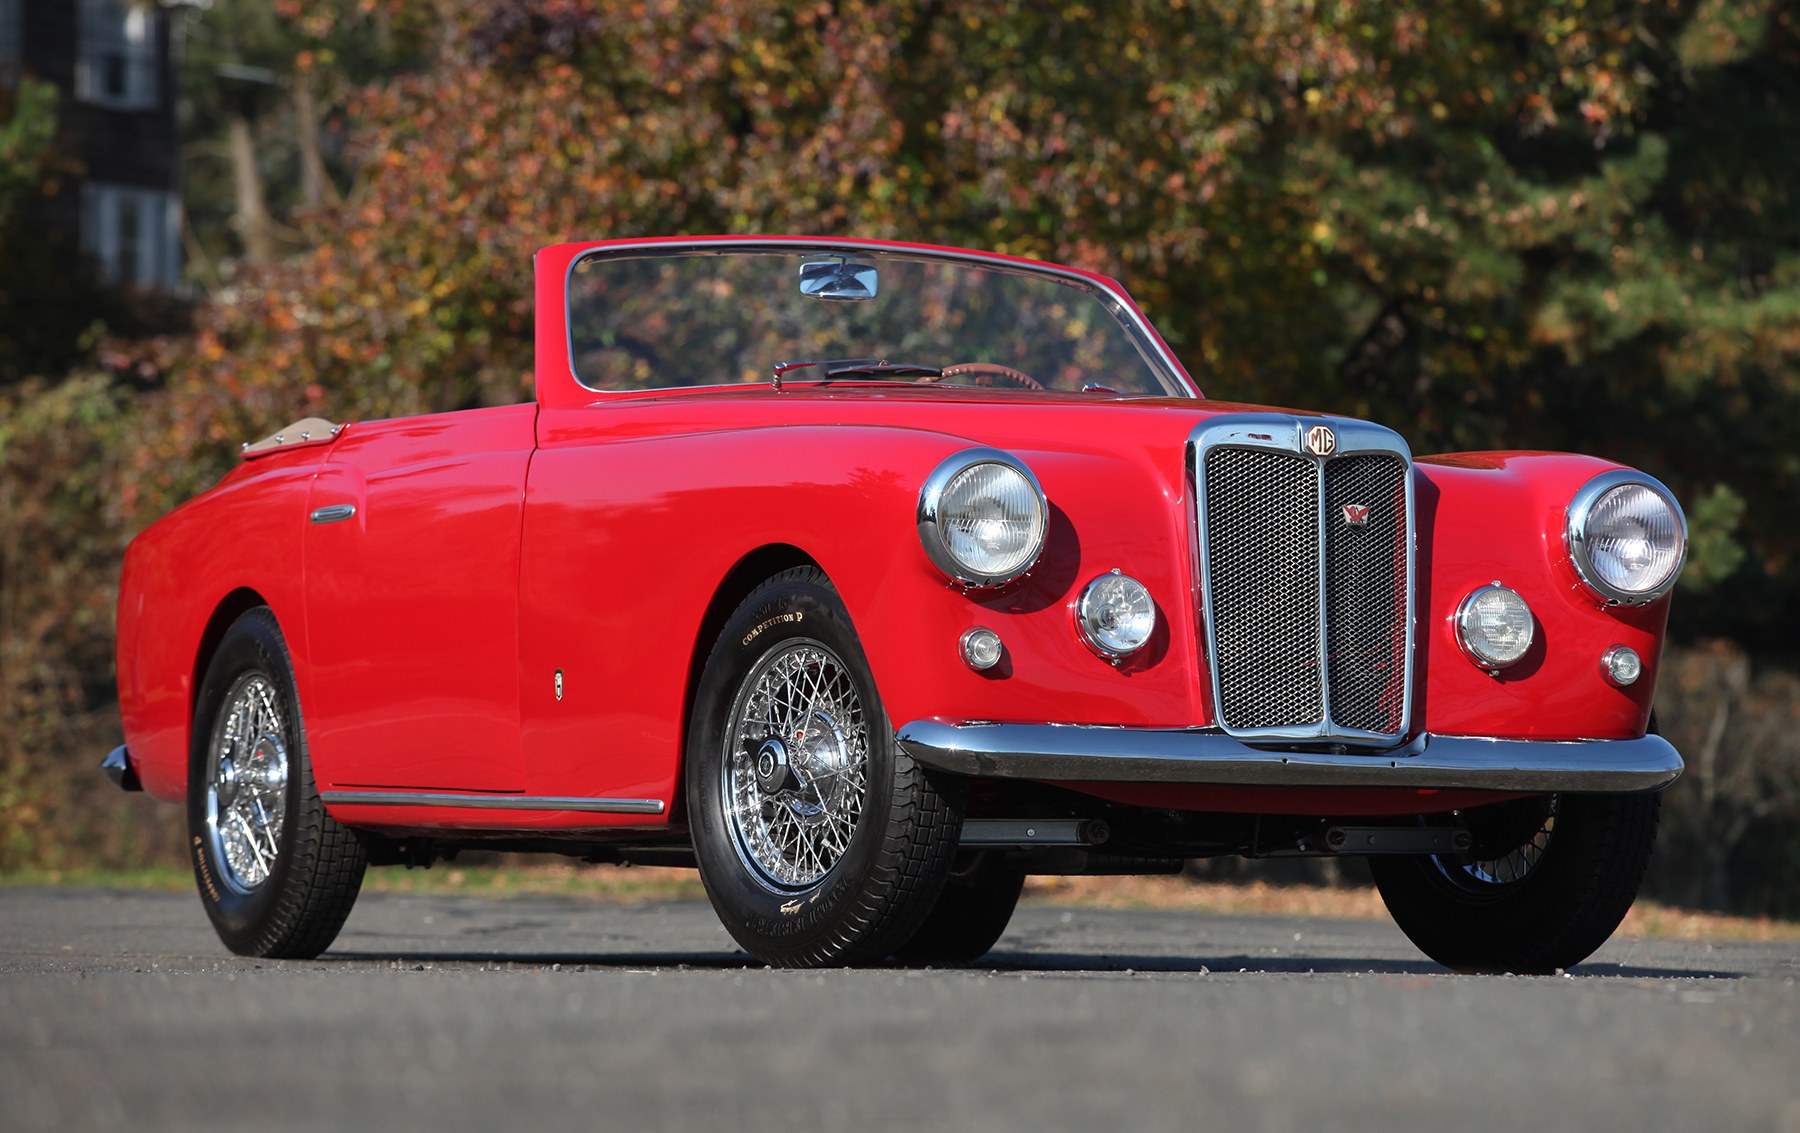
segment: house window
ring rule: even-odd
[[[88,181],[82,185],[82,241],[84,249],[97,259],[103,278],[111,283],[166,290],[177,288],[180,274],[179,241],[180,209],[178,198],[171,192]]]
[[[149,6],[130,4],[127,0],[80,0],[77,94],[81,99],[111,108],[131,110],[156,108],[160,100],[155,10]]]
[[[10,85],[18,79],[22,54],[22,0],[0,0],[0,83]]]

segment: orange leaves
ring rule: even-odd
[[[1282,373],[1296,399],[1357,329],[1370,296],[1414,296],[1447,342],[1477,326],[1490,359],[1527,336],[1530,318],[1474,308],[1507,302],[1528,257],[1577,261],[1576,245],[1639,206],[1653,170],[1623,180],[1530,169],[1526,144],[1635,137],[1671,18],[1633,4],[1605,11],[1456,0],[1426,10],[1323,0],[1313,4],[1196,2],[1189,13],[1146,4],[1070,8],[1007,0],[981,5],[653,0],[287,0],[306,17],[429,19],[440,53],[427,70],[378,82],[355,98],[358,191],[320,221],[332,246],[243,284],[207,309],[191,364],[217,366],[228,351],[249,406],[320,398],[343,415],[460,404],[513,389],[530,366],[529,255],[537,244],[574,237],[705,231],[850,232],[979,244],[1062,258],[1127,276],[1196,356],[1211,358],[1224,386],[1254,396]],[[1453,375],[1478,362],[1448,349],[1431,361]]]

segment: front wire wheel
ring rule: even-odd
[[[325,813],[312,774],[292,666],[279,625],[269,609],[260,606],[241,615],[227,630],[209,663],[196,701],[189,769],[188,822],[195,877],[203,904],[222,941],[233,953],[268,958],[312,958],[331,945],[355,903],[368,860],[357,837]]]
[[[280,835],[283,830],[289,782],[289,759],[284,737],[288,730],[274,685],[266,674],[253,670],[239,675],[226,695],[223,710],[217,715],[208,749],[205,782],[205,835],[212,858],[220,864],[219,879],[235,893],[247,895],[267,881],[281,853]]]
[[[829,580],[815,568],[793,568],[769,579],[749,595],[727,621],[702,671],[690,724],[686,769],[689,821],[703,884],[723,924],[749,953],[773,965],[795,968],[880,962],[911,938],[934,905],[955,856],[961,828],[961,783],[930,777],[896,744],[849,617]]]
[[[1560,797],[1552,795],[1495,805],[1486,816],[1478,812],[1472,833],[1476,837],[1468,853],[1460,855],[1431,855],[1431,862],[1448,883],[1474,898],[1502,898],[1523,882],[1544,859],[1555,833]]]
[[[1624,795],[1567,795],[1518,800],[1466,812],[1474,842],[1468,855],[1372,856],[1368,860],[1380,893],[1397,925],[1425,954],[1458,971],[1546,974],[1581,963],[1607,940],[1633,903],[1655,840],[1660,808],[1660,793]]]
[[[796,892],[820,882],[846,851],[863,809],[868,764],[869,730],[864,710],[844,663],[822,643],[803,637],[765,654],[744,681],[733,709],[721,790],[728,806],[727,825],[742,864],[778,892]]]

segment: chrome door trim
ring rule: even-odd
[[[662,815],[666,808],[662,800],[649,799],[552,796],[484,795],[436,792],[358,790],[321,792],[320,799],[329,806],[402,806],[514,811],[619,813]]]

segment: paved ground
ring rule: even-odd
[[[1420,957],[1391,925],[1356,922],[1026,907],[985,967],[966,971],[876,970],[800,973],[765,970],[739,953],[702,903],[622,908],[562,898],[366,895],[328,958],[303,964],[228,958],[190,895],[43,889],[0,891],[0,1130],[289,1130],[572,1128],[603,1130],[1162,1130],[1745,1130],[1800,1131],[1800,947],[1617,940],[1567,978],[1451,976]]]

